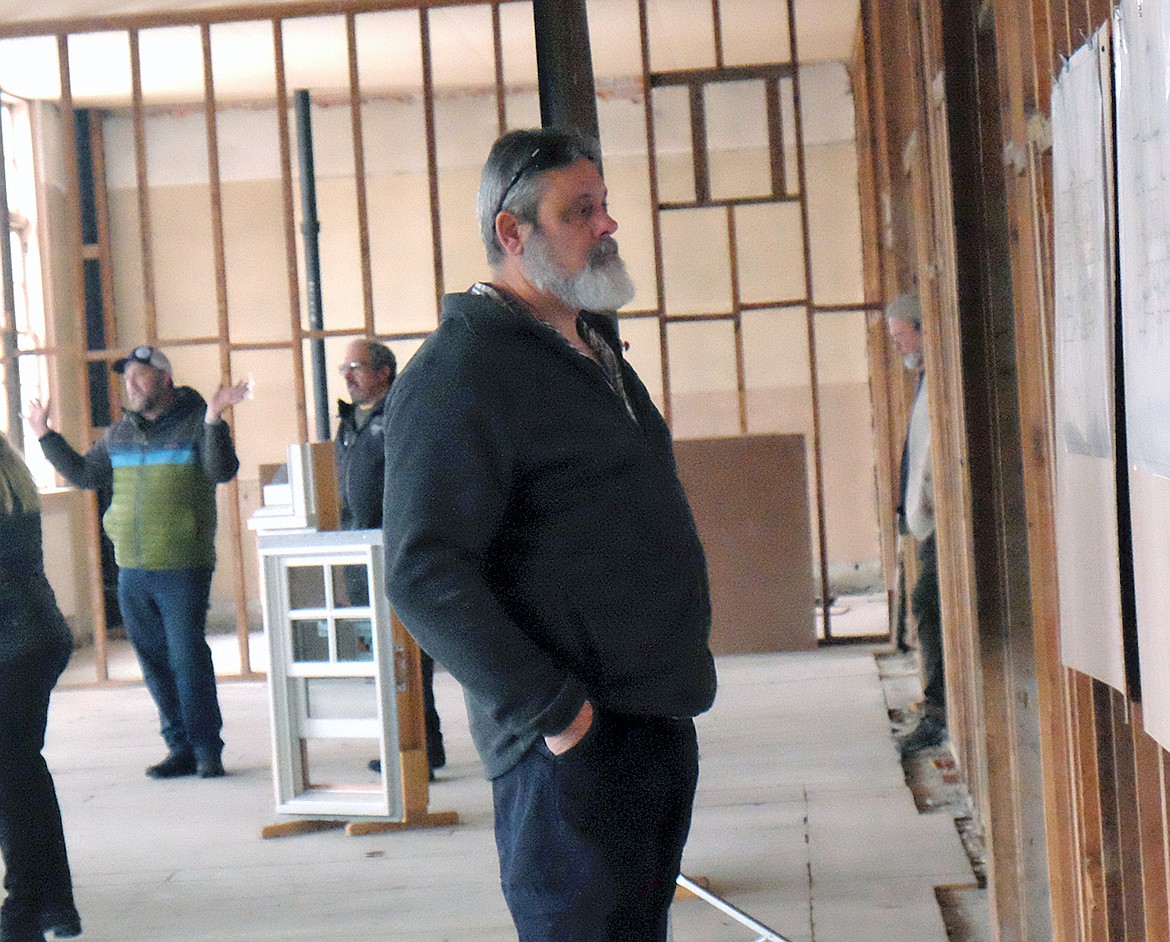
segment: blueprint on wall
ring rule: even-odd
[[[1136,0],[1121,3],[1114,15],[1117,118],[1117,158],[1119,245],[1126,427],[1129,461],[1135,469],[1170,479],[1170,227],[1170,56],[1168,52],[1170,13],[1164,3]]]
[[[1062,663],[1123,691],[1126,687],[1120,596],[1114,431],[1114,353],[1116,269],[1113,248],[1111,85],[1108,29],[1102,28],[1071,57],[1055,82],[1052,95],[1052,128],[1056,379],[1054,395],[1057,434],[1055,515]]]
[[[1110,170],[1104,128],[1106,99],[1102,87],[1101,61],[1108,63],[1108,49],[1101,30],[1071,57],[1053,87],[1051,112],[1054,195],[1056,386],[1057,443],[1070,453],[1108,459],[1113,457],[1113,378],[1114,282],[1112,258]]]

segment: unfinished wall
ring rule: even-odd
[[[976,447],[987,395],[1011,406],[989,430],[997,436],[1016,426],[1021,450],[1010,460],[999,444],[948,467],[939,498],[972,526],[970,540],[951,539],[961,549],[948,584],[948,691],[961,723],[951,737],[989,837],[989,896],[993,939],[1105,940],[1170,938],[1166,846],[1170,846],[1166,794],[1167,753],[1145,732],[1136,690],[1119,691],[1061,664],[1053,493],[1053,297],[1052,170],[1047,131],[1053,78],[1068,55],[1111,15],[1109,3],[1008,2],[943,4],[930,0],[888,0],[863,4],[866,46],[854,69],[867,78],[865,191],[870,202],[867,289],[871,294],[904,284],[915,267],[938,280],[938,307],[927,333],[937,361],[959,366],[962,382],[935,425],[941,440]],[[995,276],[970,290],[957,278],[964,250],[973,249],[996,262]],[[884,237],[908,227],[884,206],[897,205],[899,192],[909,195],[909,228],[920,235],[910,264],[896,249],[908,240]],[[1013,311],[1012,322],[993,339],[984,332],[995,320],[970,302],[988,291]],[[999,246],[971,222],[971,206],[994,207],[998,198],[1005,221]],[[961,485],[993,492],[1013,475],[1018,485],[987,514]],[[988,580],[992,567],[1013,561],[1012,576]],[[972,118],[955,144],[947,126]],[[998,453],[1000,466],[988,468],[985,455]],[[996,357],[1010,356],[1012,369],[1001,369]],[[897,473],[885,457],[883,477]],[[988,159],[972,164],[970,156],[981,151]]]
[[[671,418],[679,439],[769,431],[813,434],[805,309],[745,312],[744,329],[747,429],[741,427],[735,342],[729,322],[682,323],[668,327]],[[205,125],[202,114],[162,114],[145,122],[157,327],[161,337],[208,337],[201,364],[195,347],[181,348],[179,378],[207,392],[215,375],[216,310]],[[366,197],[370,207],[370,263],[375,327],[380,334],[418,333],[434,327],[433,252],[429,239],[426,164],[419,103],[381,100],[363,104]],[[288,341],[290,330],[283,267],[285,253],[275,112],[252,108],[223,111],[218,118],[229,321],[232,343]],[[878,555],[864,316],[845,310],[817,314],[815,331],[825,422],[822,432],[829,564],[845,578],[860,570],[872,579]],[[806,85],[818,106],[807,148],[814,283],[819,304],[849,306],[860,297],[860,242],[850,94],[844,69],[823,66],[810,70]],[[321,290],[327,328],[360,332],[364,319],[349,107],[316,105],[312,112],[322,259]],[[440,149],[440,216],[444,283],[457,291],[487,272],[473,209],[481,155],[466,139],[482,138],[485,152],[495,128],[480,127],[493,113],[488,95],[465,95],[440,102],[438,140],[461,143]],[[638,289],[631,311],[658,307],[642,104],[621,98],[600,103],[611,209],[621,226],[617,236]],[[124,346],[147,339],[133,122],[126,112],[111,112],[104,120],[118,341]],[[233,355],[233,373],[257,378],[255,399],[236,411],[244,494],[253,494],[257,465],[279,460],[296,429],[289,411],[292,361],[272,351],[253,367],[258,352]],[[731,310],[730,262],[717,234],[725,227],[722,218],[705,218],[664,236],[668,311],[681,314]],[[742,289],[745,299],[801,297],[804,277],[798,214],[787,205],[779,215],[749,206],[737,211],[737,255],[747,272]],[[661,339],[656,325],[635,318],[622,325],[630,359],[660,405],[665,406]],[[712,141],[728,175],[766,160],[764,152]],[[508,109],[522,114],[535,106],[531,94],[511,96]],[[403,364],[418,343],[391,341]],[[694,179],[689,158],[674,162],[674,175]],[[345,393],[340,378],[330,371],[330,401]],[[660,189],[680,186],[660,172]],[[328,343],[335,360],[345,341]]]
[[[531,5],[517,2],[214,22],[108,24],[110,28],[0,40],[0,85],[19,94],[88,110],[100,133],[102,233],[84,252],[101,257],[107,277],[106,349],[85,350],[77,305],[54,289],[54,318],[73,327],[44,356],[63,390],[87,359],[98,367],[132,344],[155,341],[171,353],[178,379],[208,393],[221,379],[252,376],[256,395],[231,415],[242,464],[240,482],[223,487],[213,617],[235,623],[243,648],[258,617],[255,552],[244,522],[257,503],[257,466],[281,460],[288,442],[315,437],[302,249],[292,95],[311,92],[327,363],[336,364],[348,337],[371,332],[387,340],[404,363],[436,322],[438,297],[486,274],[472,206],[482,158],[502,127],[535,125],[539,119]],[[874,573],[879,550],[865,347],[851,85],[842,63],[795,66],[794,11],[784,2],[753,0],[709,9],[708,29],[684,29],[656,3],[647,11],[635,0],[589,0],[600,128],[619,241],[639,289],[621,324],[630,356],[680,438],[782,430],[806,435],[816,577]],[[62,147],[63,200],[53,218],[54,271],[79,270],[69,149]],[[62,430],[80,444],[92,437],[84,397],[60,396]],[[692,81],[706,110],[703,135],[690,132],[695,112],[673,113]],[[799,36],[809,59],[823,58],[817,31]],[[343,392],[330,369],[328,400]]]

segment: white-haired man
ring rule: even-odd
[[[885,314],[888,332],[907,369],[917,376],[917,388],[902,455],[898,511],[899,533],[912,535],[918,542],[919,575],[912,593],[911,606],[916,620],[923,675],[924,698],[923,715],[915,729],[899,745],[904,756],[942,745],[947,739],[946,697],[932,474],[929,404],[924,371],[920,304],[917,295],[905,292],[888,305]]]

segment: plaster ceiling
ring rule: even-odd
[[[118,27],[160,22],[168,13],[191,22],[191,12],[239,17],[217,0],[59,0],[33,5],[24,0],[0,0],[0,31],[12,38],[0,39],[0,88],[23,97],[56,99],[60,96],[55,28],[68,28],[71,90],[78,106],[117,106],[129,103],[131,82],[128,33]],[[493,86],[494,68],[489,8],[484,4],[432,8],[430,18],[434,81],[438,94]],[[413,10],[361,13],[356,18],[361,87],[369,94],[415,94],[420,87],[418,16]],[[221,102],[268,98],[274,89],[271,21],[237,19],[211,27],[216,96]],[[198,25],[141,28],[138,35],[143,90],[146,103],[199,102],[203,93],[201,37]],[[348,87],[344,17],[316,15],[282,21],[287,88],[313,88],[316,94],[344,94]],[[711,0],[648,0],[653,71],[714,65]],[[727,65],[775,61],[789,42],[784,0],[720,0],[721,28]],[[628,85],[640,54],[635,0],[589,0],[591,43],[598,90]],[[802,63],[850,60],[859,17],[859,0],[796,0],[798,52]],[[531,88],[537,84],[530,3],[503,3],[501,20],[506,80],[510,88]],[[248,4],[249,12],[282,5],[262,1]]]

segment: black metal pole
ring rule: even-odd
[[[23,430],[18,359],[18,335],[15,306],[15,293],[11,247],[11,224],[8,201],[6,175],[6,161],[3,137],[0,133],[0,268],[2,275],[4,318],[3,332],[4,382],[7,404],[8,438],[13,447],[23,452]]]
[[[320,285],[319,225],[316,196],[310,109],[310,93],[304,89],[294,92],[300,174],[303,222],[301,227],[304,242],[306,289],[310,330],[324,330]],[[330,418],[327,396],[327,370],[325,360],[324,338],[317,337],[310,340],[311,367],[318,441],[327,441],[331,439]]]
[[[585,0],[534,0],[533,9],[542,125],[572,127],[599,138],[599,131],[594,80]]]

